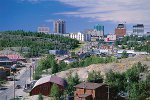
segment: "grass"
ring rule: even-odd
[[[77,52],[86,44],[83,42],[81,43],[80,41],[79,47],[69,51],[73,52]]]

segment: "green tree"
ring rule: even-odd
[[[38,100],[43,100],[43,98],[41,94],[38,95]]]
[[[68,95],[73,95],[75,89],[74,86],[80,83],[78,74],[76,73],[74,77],[71,75],[68,76],[67,81],[68,85],[66,90],[68,91],[66,91]]]
[[[58,86],[59,85],[53,84],[51,88],[50,96],[54,97],[53,98],[53,100],[60,100],[61,93]]]
[[[122,56],[122,58],[127,58],[128,56],[127,52],[125,51],[123,51]]]
[[[58,35],[47,34],[34,32],[26,32],[22,30],[17,30],[19,31],[12,31],[0,32],[1,35],[0,40],[1,38],[0,44],[0,48],[11,47],[19,47],[24,48],[22,47],[27,47],[29,48],[28,52],[25,53],[25,56],[28,57],[40,56],[42,54],[48,54],[48,51],[54,49],[63,49],[67,50],[76,48],[77,46],[78,48],[79,41],[74,39],[69,38]],[[66,45],[68,45],[68,48],[66,48]],[[21,53],[23,53],[22,50]]]
[[[97,72],[93,70],[93,71],[88,73],[88,76],[87,81],[92,82],[98,83],[102,83],[103,81],[103,75],[102,77],[101,72]]]
[[[51,73],[54,74],[58,72],[59,70],[58,66],[56,62],[52,62],[51,65],[52,65],[51,68]]]

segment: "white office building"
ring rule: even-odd
[[[80,41],[90,41],[91,37],[91,35],[90,34],[86,34],[79,32],[77,33],[70,33],[70,38],[76,39]]]

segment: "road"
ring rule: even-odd
[[[20,70],[20,75],[19,73],[16,77],[16,79],[20,79],[17,81],[15,81],[15,87],[17,85],[21,85],[21,89],[15,89],[15,95],[18,96],[23,96],[24,97],[28,95],[27,93],[23,92],[23,89],[26,83],[28,83],[30,80],[30,70],[29,65],[28,63],[27,67],[23,68]],[[6,87],[8,89],[0,91],[0,100],[9,100],[13,98],[14,96],[14,81],[11,81],[6,84],[10,84],[8,85],[10,86]],[[31,72],[33,72],[32,69]]]

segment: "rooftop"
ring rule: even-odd
[[[92,95],[90,94],[80,94],[82,95],[78,95],[78,97],[82,98],[87,97]]]
[[[125,28],[125,25],[123,24],[118,24],[117,28]]]
[[[85,82],[81,83],[75,86],[75,88],[88,89],[95,89],[100,87],[107,84],[102,83],[94,83],[86,82],[84,83]]]
[[[136,25],[132,26],[134,27],[144,27],[144,25],[142,24],[138,24]]]
[[[63,79],[54,75],[48,75],[50,76],[43,77],[38,80],[37,81],[34,86],[33,88],[42,84],[49,82],[54,83],[61,86],[66,87],[67,83],[64,79]]]

